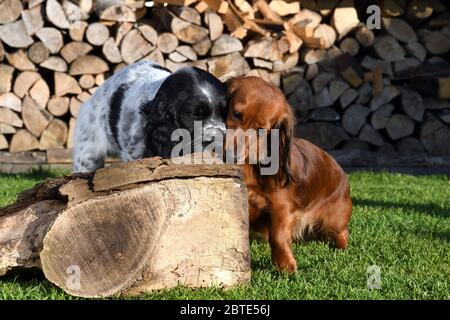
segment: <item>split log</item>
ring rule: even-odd
[[[349,87],[348,83],[344,82],[346,81],[338,80],[332,80],[329,85],[330,95],[333,101],[334,102],[338,100],[339,98]]]
[[[102,297],[124,295],[136,295],[155,290],[183,285],[190,287],[206,287],[214,285],[228,287],[250,281],[250,259],[249,255],[247,198],[238,167],[225,165],[191,165],[158,158],[149,158],[101,169],[92,174],[75,175],[50,179],[20,194],[18,202],[0,210],[0,240],[7,245],[0,263],[1,275],[10,270],[32,267],[42,268],[45,277],[71,295],[86,297]],[[174,204],[168,208],[167,203]]]
[[[153,61],[159,65],[164,66],[165,66],[165,62],[164,57],[161,51],[157,48],[150,53],[150,54],[143,58],[143,60],[148,60]]]
[[[172,12],[178,17],[188,22],[193,23],[200,26],[201,24],[201,17],[200,13],[193,8],[186,6],[170,6],[169,9]],[[205,18],[206,20],[206,16],[205,14]]]
[[[180,63],[188,61],[187,60],[187,58],[178,52],[177,51],[173,51],[175,52],[170,53],[168,57],[169,57],[170,60],[176,63]]]
[[[5,56],[5,52],[4,47],[1,41],[0,42],[0,61],[3,61]]]
[[[422,143],[417,139],[412,137],[408,137],[398,140],[395,145],[398,153],[398,154],[403,155],[418,156],[416,155],[421,154],[425,153],[425,149]]]
[[[21,112],[22,108],[22,103],[21,99],[11,92],[7,92],[9,93],[0,94],[0,107],[4,107],[19,112]]]
[[[23,122],[15,112],[8,108],[0,107],[0,122],[5,123],[11,125],[15,127],[19,127],[19,128],[23,126]]]
[[[125,63],[130,64],[142,58],[151,52],[153,46],[148,42],[145,39],[141,34],[138,29],[135,29],[127,33],[122,42],[121,47],[121,54]],[[162,37],[160,36],[158,40]]]
[[[415,91],[404,88],[401,88],[401,104],[404,111],[410,118],[418,122],[422,122],[425,111],[425,106],[421,95]]]
[[[77,94],[77,99],[82,102],[84,103],[85,102],[89,99],[91,95],[88,92],[84,91],[83,92],[78,95]]]
[[[0,24],[4,24],[8,23],[13,22],[18,19],[21,13],[23,8],[20,0],[4,0],[0,5]]]
[[[319,108],[315,109],[311,112],[310,119],[316,121],[327,121],[334,122],[340,120],[340,116],[339,115],[333,108],[329,107],[322,107],[324,108]]]
[[[354,33],[355,37],[362,46],[367,48],[368,47],[372,46],[375,40],[375,36],[372,30],[369,29],[364,23],[360,23],[354,30]]]
[[[406,43],[404,47],[408,54],[419,60],[419,61],[423,63],[425,61],[427,53],[424,47],[421,43],[417,42],[409,42],[411,43]]]
[[[450,155],[450,147],[448,143],[442,143],[445,141],[450,141],[450,130],[447,125],[435,117],[427,114],[427,118],[421,127],[420,134],[420,139],[429,154],[435,156],[446,156]]]
[[[342,124],[344,129],[351,135],[357,135],[357,134],[366,122],[366,117],[370,114],[370,109],[365,107],[361,105],[356,104],[351,106],[345,111]]]
[[[209,51],[212,45],[211,40],[210,41],[209,37],[204,37],[203,39],[196,43],[192,45],[193,50],[200,56],[205,56]]]
[[[339,46],[342,52],[346,52],[353,56],[357,55],[360,49],[358,41],[357,42],[354,38],[348,37],[346,37],[346,38],[342,40]]]
[[[29,46],[33,43],[33,39],[28,35],[24,22],[21,20],[17,20],[19,21],[8,23],[9,24],[0,25],[0,40],[1,40],[8,45],[14,48],[25,48]]]
[[[102,51],[107,60],[112,63],[119,63],[123,61],[123,59],[120,51],[114,40],[114,38],[110,37],[103,45]]]
[[[16,131],[16,129],[12,126],[8,124],[2,123],[0,121],[0,133],[3,134],[14,134]]]
[[[234,52],[240,51],[244,48],[240,40],[230,35],[225,34],[223,35],[222,35],[216,40],[214,42],[210,52],[211,56],[213,56],[222,55]]]
[[[25,129],[20,129],[22,130],[17,131],[12,137],[10,144],[9,151],[12,152],[20,152],[34,150],[39,148],[39,143],[36,137],[29,132],[29,131]]]
[[[78,42],[74,41],[67,44],[62,48],[60,53],[66,62],[70,64],[71,63],[78,58],[87,54],[93,50],[93,48],[90,44],[83,42]]]
[[[72,117],[69,121],[69,127],[68,136],[66,144],[66,148],[68,149],[72,149],[73,147],[73,139],[75,131],[76,125],[76,118]],[[69,162],[71,162],[72,161],[71,156]]]
[[[69,30],[69,34],[70,38],[74,41],[80,42],[84,40],[83,39],[85,34],[85,32],[88,26],[87,22],[83,21],[78,21],[76,24],[76,25],[71,26]]]
[[[50,90],[46,82],[42,78],[36,81],[36,82],[31,88],[29,92],[30,97],[37,102],[37,103],[41,109],[45,109],[46,106],[50,97]]]
[[[280,0],[272,0],[269,4],[270,9],[271,9],[277,14],[280,16],[285,16],[295,14],[299,12],[300,10],[300,3],[296,1],[292,2],[287,2]]]
[[[8,149],[9,145],[9,144],[7,140],[4,135],[0,133],[0,150]]]
[[[347,53],[345,53],[338,58],[338,69],[341,76],[350,84],[354,87],[359,87],[363,81],[362,76],[362,72],[360,66],[352,56]]]
[[[23,98],[29,91],[31,88],[41,77],[39,73],[32,71],[24,71],[18,75],[15,81],[13,91],[19,98]]]
[[[380,133],[372,128],[369,124],[365,124],[361,130],[361,131],[358,137],[360,140],[365,141],[375,146],[379,147],[384,145],[385,143],[383,138]]]
[[[328,83],[332,80],[335,79],[336,76],[334,72],[321,72],[316,76],[312,82],[312,86],[313,86],[315,92],[318,92],[325,88]]]
[[[62,7],[58,1],[54,0],[47,0],[46,3],[46,16],[49,21],[57,27],[61,29],[68,29],[69,27],[69,23],[62,8]]]
[[[246,57],[256,58],[260,58],[265,60],[274,61],[281,60],[282,58],[281,54],[279,51],[277,43],[274,39],[264,39],[257,41],[252,40],[248,42],[244,55]]]
[[[55,87],[54,91],[56,96],[63,96],[70,93],[73,94],[80,94],[82,91],[76,79],[71,76],[64,73],[55,72],[54,79]]]
[[[179,43],[177,38],[175,35],[166,32],[159,35],[157,42],[157,47],[162,53],[166,53],[167,54],[172,52],[177,48]]]
[[[338,39],[341,39],[356,27],[359,23],[357,12],[353,5],[353,1],[343,0],[339,5],[334,11],[332,15],[331,21],[331,25],[334,27],[338,34]]]
[[[394,86],[391,85],[384,87],[382,92],[378,95],[373,97],[373,98],[370,103],[370,109],[373,111],[390,102],[396,97],[400,94],[400,91]]]
[[[386,125],[386,131],[389,136],[392,140],[396,140],[400,138],[406,137],[412,134],[414,130],[414,122],[409,118],[405,115],[401,114],[393,114],[389,119]]]
[[[59,72],[66,72],[68,68],[67,63],[61,58],[57,56],[51,56],[40,64],[40,67]]]
[[[69,108],[69,98],[67,97],[54,97],[50,99],[48,103],[47,108],[50,113],[55,116],[62,116],[66,114],[68,112]]]
[[[297,65],[299,60],[299,56],[298,52],[295,52],[291,54],[290,53],[286,54],[282,59],[283,60],[275,61],[273,64],[273,70],[276,74],[276,72],[281,72],[289,70],[293,68]]]
[[[301,124],[296,126],[295,131],[295,135],[298,137],[303,138],[325,149],[332,149],[349,138],[343,129],[336,126],[332,124],[324,122],[310,122],[312,123]]]
[[[74,97],[71,97],[70,102],[69,108],[70,110],[71,115],[75,118],[77,118],[79,114],[80,108],[81,110],[82,103]]]
[[[10,66],[4,64],[0,64],[0,94],[2,93],[6,93],[11,91],[13,74],[15,69]]]
[[[395,37],[389,36],[380,36],[375,38],[374,44],[374,48],[379,57],[389,62],[396,61],[404,59],[406,52],[399,44]]]
[[[326,24],[319,24],[315,30],[314,31],[314,38],[319,38],[324,39],[325,43],[324,47],[323,48],[328,49],[329,48],[335,43],[336,39],[336,34],[333,28],[330,26]],[[308,42],[303,39],[305,45],[307,46]],[[319,49],[323,47],[319,46]]]
[[[314,30],[320,23],[322,19],[321,15],[316,12],[306,9],[302,9],[299,13],[295,15],[295,17],[290,20],[289,24],[292,29],[298,36],[303,37],[312,37]]]
[[[352,88],[348,88],[350,89],[345,90],[341,96],[340,95],[339,101],[342,108],[346,108],[348,106],[357,98],[359,94],[358,91]]]
[[[135,22],[136,20],[136,15],[133,11],[132,9],[127,6],[123,5],[114,5],[108,7],[99,14],[100,19],[105,21],[124,22]]]
[[[50,53],[55,54],[56,54],[60,51],[64,44],[63,39],[63,37],[60,31],[54,28],[43,28],[37,32],[36,31],[36,35],[45,46],[49,49]]]
[[[36,68],[34,64],[30,61],[26,53],[21,49],[19,49],[19,50],[13,53],[9,54],[7,53],[5,54],[6,58],[10,65],[11,65],[20,71],[32,71],[36,70]]]
[[[90,55],[86,55],[78,58],[70,64],[69,74],[73,76],[73,75],[96,74],[103,73],[109,70],[108,65],[100,58],[96,56]]]
[[[271,9],[268,3],[264,0],[257,0],[254,5],[255,7],[266,19],[274,21],[282,21],[281,17],[275,12]]]
[[[250,70],[250,67],[247,62],[239,52],[235,52],[230,54],[219,57],[213,58],[207,61],[208,71],[223,81],[231,77],[239,76],[247,74]]]
[[[50,54],[49,49],[41,42],[40,41],[33,43],[33,44],[28,50],[28,56],[31,61],[37,64],[39,64],[46,60],[49,56]]]
[[[450,49],[450,37],[445,35],[445,34],[438,30],[433,31],[425,29],[417,31],[419,37],[426,48],[431,54],[437,55],[441,55],[447,53]]]
[[[222,35],[224,27],[223,26],[223,22],[219,15],[213,12],[207,12],[205,15],[205,22],[209,29],[209,36],[211,41],[215,41],[217,39]]]
[[[317,108],[325,107],[334,105],[333,104],[333,101],[331,97],[330,93],[327,87],[325,87],[314,95],[314,106]]]
[[[184,56],[188,59],[192,61],[196,61],[197,59],[197,55],[195,51],[191,46],[183,45],[176,48],[176,52],[177,52]]]
[[[393,36],[398,40],[406,43],[413,42],[417,41],[417,37],[412,27],[405,21],[401,19],[395,18],[383,18],[382,21],[384,27],[387,32]]]
[[[22,119],[27,130],[36,137],[40,137],[42,133],[49,123],[52,117],[45,109],[41,109],[37,103],[33,99],[26,95],[23,101]]]
[[[80,86],[84,89],[89,89],[95,86],[95,78],[91,75],[85,75],[81,76],[78,82],[79,82]]]
[[[41,12],[41,6],[37,6],[33,8],[30,8],[32,9],[22,11],[21,15],[28,35],[33,37],[33,35],[44,27],[44,21]]]
[[[152,26],[148,25],[140,25],[138,28],[139,31],[142,35],[150,44],[155,45],[156,45],[157,41],[158,35],[156,31]],[[121,43],[119,42],[121,41],[117,42],[115,43]]]
[[[379,109],[372,113],[371,118],[371,124],[373,128],[377,130],[384,129],[386,126],[389,119],[391,115],[394,110],[394,105],[393,105],[389,103],[380,107]]]
[[[48,125],[44,130],[41,135],[39,143],[39,150],[46,150],[52,148],[59,148],[63,147],[67,139],[68,129],[66,123],[59,119],[52,119]]]
[[[108,40],[110,35],[108,29],[104,24],[100,23],[92,23],[87,27],[86,34],[86,38],[89,43],[95,46],[101,46]]]

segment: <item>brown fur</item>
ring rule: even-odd
[[[284,96],[278,88],[256,77],[233,78],[228,84],[229,102],[230,100],[229,113],[226,123],[228,129],[280,129],[280,167],[277,175],[269,176],[260,176],[258,165],[243,164],[242,168],[249,195],[249,218],[252,229],[262,234],[270,243],[273,263],[280,270],[295,272],[298,267],[291,249],[292,240],[319,240],[328,241],[338,248],[343,249],[347,247],[349,235],[348,226],[352,211],[349,186],[346,174],[333,158],[321,149],[305,140],[293,138],[294,126],[294,117]],[[233,141],[226,140],[226,149],[232,148]]]

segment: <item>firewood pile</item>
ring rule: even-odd
[[[194,66],[207,70],[223,80],[240,75],[257,75],[281,87],[297,117],[296,134],[329,149],[361,149],[403,154],[425,153],[435,156],[450,155],[450,53],[450,12],[448,3],[438,0],[387,0],[378,2],[381,16],[379,29],[368,28],[377,21],[366,11],[370,1],[335,0],[331,1],[247,0],[158,0],[149,2],[129,0],[2,0],[0,4],[0,150],[6,151],[1,158],[37,151],[45,152],[47,162],[69,162],[73,133],[80,107],[111,74],[128,64],[144,59],[155,61],[171,70],[186,66]]]

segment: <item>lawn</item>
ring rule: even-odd
[[[253,275],[251,283],[226,291],[217,288],[192,290],[182,287],[143,296],[142,299],[450,299],[450,178],[446,176],[415,176],[385,173],[356,172],[350,174],[354,210],[350,228],[351,235],[349,248],[345,251],[336,251],[321,243],[310,243],[294,246],[295,255],[298,261],[299,271],[294,275],[279,274],[271,267],[269,246],[265,243],[253,241],[251,245]],[[73,299],[61,290],[53,286],[41,276],[16,276],[0,277],[0,299]],[[0,206],[13,202],[18,191],[31,187],[50,173],[35,173],[27,175],[0,175]],[[367,289],[367,268],[372,265],[378,266],[381,271],[381,289]]]

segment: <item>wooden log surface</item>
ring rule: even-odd
[[[46,278],[70,294],[83,297],[105,297],[113,295],[137,295],[157,289],[172,287],[181,284],[191,287],[204,287],[215,285],[226,287],[248,282],[250,278],[247,197],[238,167],[218,164],[204,165],[190,165],[183,161],[149,158],[111,166],[95,173],[81,174],[50,179],[20,194],[16,203],[0,209],[0,242],[9,244],[0,257],[0,276],[12,270],[34,267],[42,268]],[[127,176],[126,172],[130,172],[130,178],[107,187],[106,184]]]

